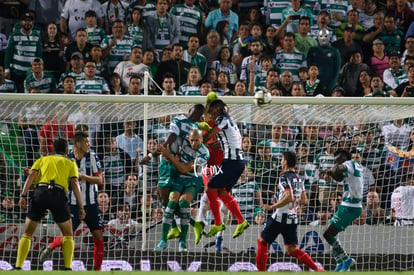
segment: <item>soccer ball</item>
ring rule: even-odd
[[[260,90],[256,92],[254,96],[254,101],[256,106],[262,107],[268,104],[272,101],[272,97],[270,93],[266,91]]]

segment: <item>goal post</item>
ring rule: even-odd
[[[168,135],[169,123],[174,116],[186,114],[193,104],[205,102],[205,97],[193,96],[121,96],[26,94],[0,94],[0,184],[2,201],[11,196],[14,206],[2,206],[0,225],[0,268],[8,269],[15,263],[17,246],[23,227],[24,216],[17,206],[18,196],[24,183],[23,173],[30,155],[35,159],[41,156],[39,146],[39,133],[46,121],[61,117],[81,130],[88,131],[91,141],[91,147],[99,156],[107,186],[108,200],[103,199],[101,209],[106,221],[117,218],[119,206],[130,205],[130,220],[106,227],[104,269],[195,271],[255,271],[256,242],[263,225],[259,217],[267,215],[260,209],[256,190],[266,203],[271,203],[275,194],[280,168],[281,153],[287,150],[296,151],[299,160],[298,171],[304,181],[310,204],[301,208],[298,235],[299,246],[306,251],[327,270],[333,270],[334,264],[329,247],[322,235],[327,222],[340,198],[340,194],[335,192],[338,183],[326,180],[321,173],[333,163],[332,151],[341,148],[348,149],[360,158],[367,174],[364,178],[364,216],[338,236],[344,247],[357,261],[356,270],[380,270],[401,271],[414,269],[414,226],[395,226],[391,210],[391,194],[398,186],[404,185],[414,170],[414,155],[409,155],[411,129],[414,125],[414,98],[352,98],[272,97],[272,103],[260,108],[254,105],[253,97],[220,97],[229,107],[229,112],[239,126],[248,159],[246,178],[234,187],[234,195],[251,225],[245,233],[236,239],[231,237],[235,227],[232,216],[222,237],[222,251],[216,252],[216,237],[209,238],[203,237],[198,245],[194,245],[194,235],[190,227],[187,244],[189,253],[178,253],[178,239],[169,240],[167,249],[156,255],[153,250],[161,236],[162,207],[156,196],[158,158],[152,155],[147,165],[139,165],[139,160],[151,153],[155,146],[163,143]],[[44,216],[33,239],[32,252],[27,259],[26,269],[61,269],[62,256],[59,249],[54,252],[51,261],[43,265],[38,262],[38,253],[60,233],[48,214]],[[126,122],[133,122],[133,145],[117,143],[134,161],[128,171],[139,179],[137,185],[124,182],[127,172],[117,173],[110,152],[111,139],[122,141]],[[93,260],[93,243],[91,235],[83,222],[75,232],[75,266],[78,270],[91,269]],[[306,270],[304,266],[285,254],[283,239],[279,237],[269,248],[268,270]],[[202,192],[191,206],[191,214],[197,219]],[[208,232],[213,217],[208,211],[204,219]],[[367,202],[368,194],[375,191],[379,201]],[[372,211],[372,203],[378,204],[379,216]]]

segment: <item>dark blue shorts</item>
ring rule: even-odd
[[[297,245],[298,243],[297,232],[297,224],[288,224],[280,223],[276,221],[271,217],[269,217],[263,230],[261,233],[262,238],[269,244],[273,243],[273,241],[277,238],[279,234],[282,234],[282,236],[284,240],[284,244],[287,245]]]
[[[103,225],[103,220],[101,215],[99,212],[98,204],[94,204],[92,205],[85,205],[84,208],[86,215],[84,222],[86,223],[91,232],[98,229],[103,230],[104,226]],[[73,231],[77,229],[81,222],[79,218],[79,209],[77,205],[69,205],[71,214]]]
[[[41,219],[46,215],[46,211],[50,210],[56,223],[62,223],[68,221],[70,218],[70,211],[68,205],[66,194],[63,189],[55,188],[51,190],[46,186],[39,186],[35,188],[28,205],[28,212],[27,217],[34,221],[40,222]]]
[[[237,182],[240,176],[244,170],[246,161],[244,160],[232,160],[224,159],[220,165],[221,169],[218,169],[216,174],[212,176],[207,186],[213,188],[226,188],[230,192],[232,188]]]

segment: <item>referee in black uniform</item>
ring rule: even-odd
[[[19,241],[15,269],[21,269],[30,249],[32,237],[40,220],[45,214],[48,208],[51,212],[54,219],[63,234],[62,247],[64,262],[64,270],[71,270],[74,248],[74,243],[72,226],[69,207],[67,201],[66,193],[70,183],[78,204],[80,219],[84,219],[85,213],[82,202],[78,179],[78,169],[76,163],[67,158],[68,148],[68,142],[64,139],[56,139],[53,144],[55,153],[54,155],[49,155],[36,160],[31,169],[22,191],[19,205],[21,209],[25,209],[27,205],[27,195],[29,190],[33,185],[36,180],[34,191],[29,202],[28,213],[25,222],[23,234]]]

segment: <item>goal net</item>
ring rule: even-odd
[[[300,207],[298,235],[299,246],[327,270],[333,270],[335,263],[331,255],[329,246],[322,234],[342,198],[342,192],[336,192],[339,183],[325,176],[323,171],[333,166],[333,152],[341,147],[350,150],[354,158],[364,166],[363,214],[339,238],[347,251],[356,261],[355,270],[414,270],[414,226],[395,226],[395,224],[413,224],[413,205],[399,207],[397,216],[393,210],[391,198],[394,190],[412,180],[414,155],[411,150],[414,139],[412,132],[414,112],[412,99],[342,98],[273,98],[273,103],[261,108],[255,106],[251,97],[223,97],[229,108],[229,112],[238,124],[243,140],[243,148],[248,160],[246,171],[232,191],[251,227],[236,239],[231,238],[237,223],[234,217],[228,217],[226,229],[222,236],[203,237],[198,245],[194,245],[194,235],[190,227],[187,243],[188,253],[178,253],[178,239],[168,240],[167,249],[155,254],[154,249],[160,240],[163,209],[156,192],[159,159],[153,150],[168,138],[169,125],[173,117],[186,113],[194,103],[205,103],[205,97],[114,96],[44,95],[40,94],[22,95],[0,94],[0,186],[1,190],[0,253],[0,269],[9,270],[15,264],[18,241],[23,229],[25,213],[17,207],[19,197],[25,178],[25,171],[46,149],[41,146],[42,128],[50,121],[60,124],[53,136],[68,137],[69,125],[73,125],[76,131],[88,131],[90,138],[90,147],[99,157],[106,186],[100,190],[98,200],[105,225],[104,239],[105,255],[102,270],[112,270],[233,271],[255,271],[256,242],[268,214],[260,208],[261,202],[271,204],[274,200],[280,169],[281,154],[285,151],[295,151],[298,157],[298,171],[304,182],[309,201],[308,205]],[[36,231],[24,269],[39,270],[62,269],[62,255],[60,249],[55,250],[50,260],[40,264],[38,255],[60,233],[50,214],[46,213]],[[93,239],[87,227],[83,222],[74,232],[75,244],[74,270],[91,270],[93,266]],[[289,270],[294,271],[307,270],[303,265],[285,254],[283,239],[279,236],[269,247],[268,271]],[[202,218],[206,224],[205,231],[210,230],[213,218],[210,212],[200,209],[201,191],[191,205],[191,215],[196,219]],[[140,163],[145,156],[148,162],[145,166]]]

